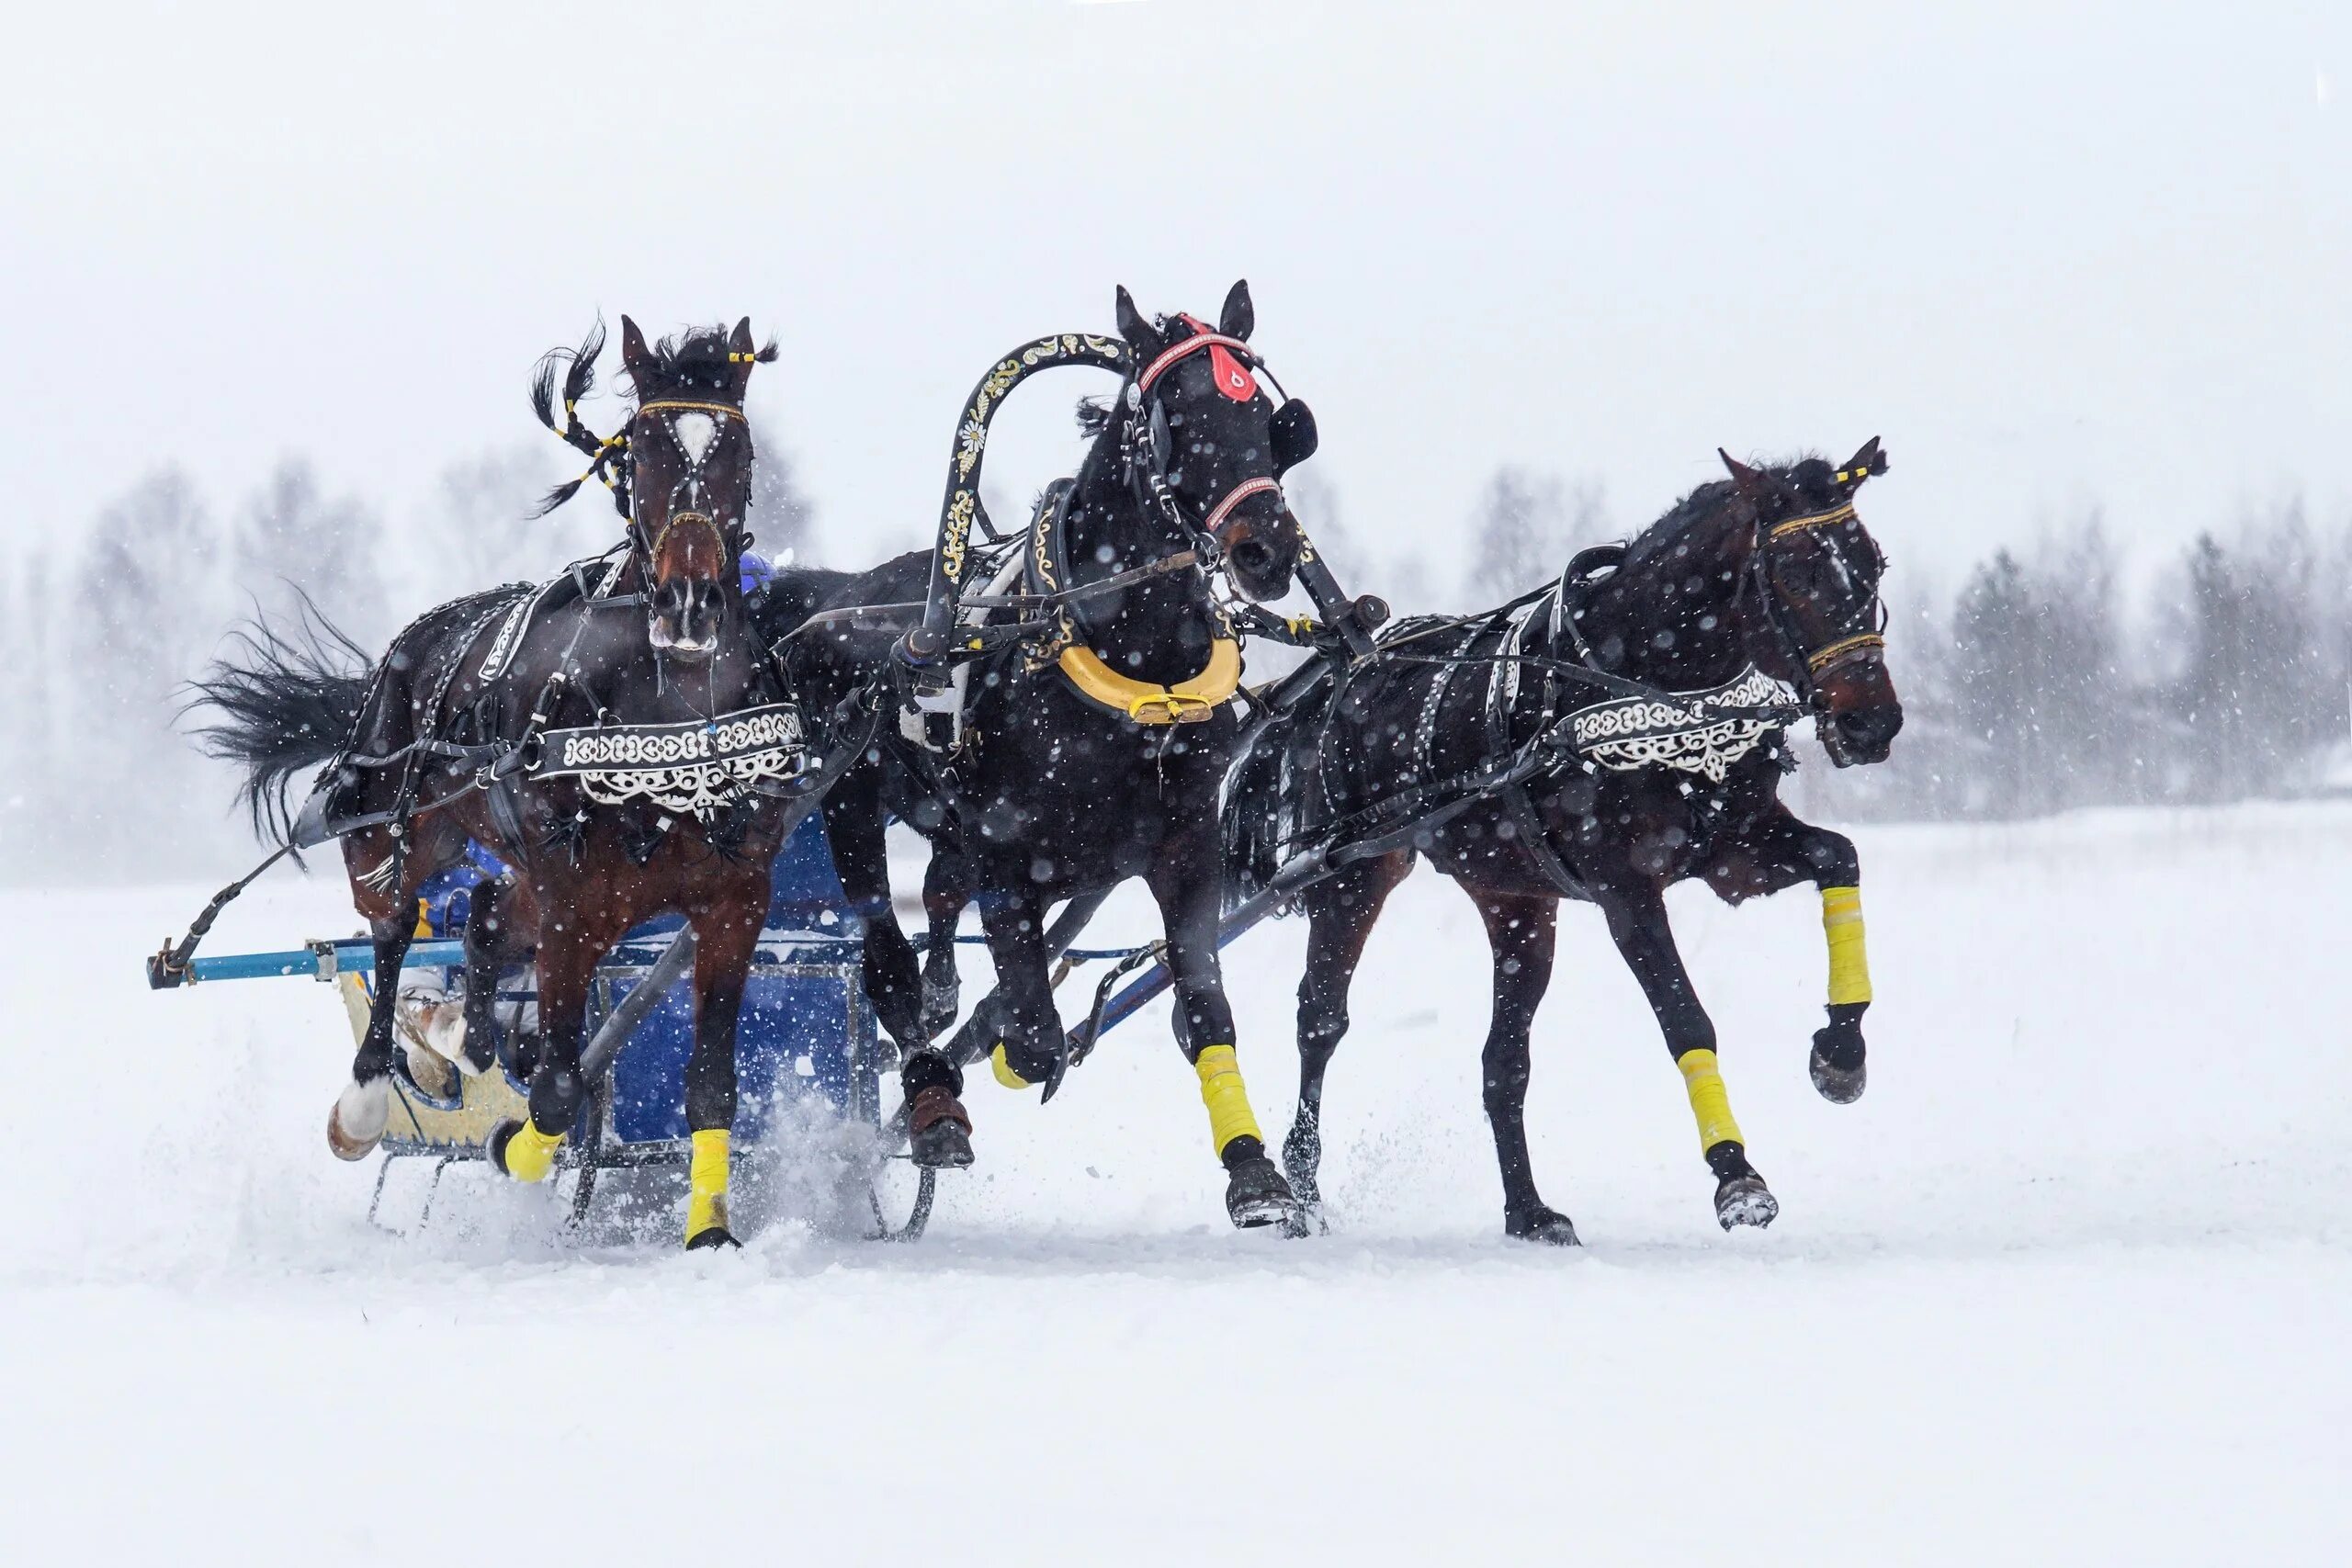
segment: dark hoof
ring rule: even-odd
[[[1833,1064],[1823,1053],[1817,1043],[1809,1063],[1811,1081],[1823,1098],[1834,1104],[1850,1104],[1862,1097],[1867,1082],[1867,1063],[1860,1061],[1850,1068],[1842,1068]]]
[[[1737,1226],[1766,1227],[1778,1216],[1778,1203],[1760,1177],[1750,1174],[1727,1179],[1720,1183],[1715,1197],[1715,1208],[1719,1224],[1727,1232]]]
[[[487,1160],[501,1176],[513,1177],[506,1162],[507,1148],[514,1135],[520,1130],[521,1122],[512,1119],[503,1119],[495,1124],[486,1143]]]
[[[1569,1217],[1539,1204],[1535,1209],[1522,1213],[1506,1212],[1506,1236],[1517,1239],[1565,1247],[1577,1247],[1582,1244]]]
[[[1312,1208],[1321,1204],[1317,1175],[1321,1151],[1318,1139],[1309,1142],[1295,1130],[1284,1140],[1283,1167],[1295,1196],[1304,1205]]]
[[[917,1166],[931,1168],[964,1168],[975,1164],[975,1156],[967,1131],[954,1121],[944,1120],[910,1135],[910,1157]]]
[[[1247,1229],[1278,1224],[1288,1236],[1303,1237],[1312,1233],[1305,1211],[1287,1182],[1270,1158],[1261,1155],[1239,1161],[1230,1172],[1227,1200],[1228,1214],[1237,1228]]]
[[[714,1225],[700,1232],[686,1241],[684,1249],[690,1252],[718,1249],[741,1249],[741,1244],[723,1226]]]

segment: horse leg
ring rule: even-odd
[[[1505,1228],[1507,1235],[1567,1246],[1579,1244],[1571,1220],[1543,1203],[1533,1179],[1524,1124],[1524,1105],[1530,1077],[1530,1032],[1533,1017],[1548,987],[1555,955],[1557,899],[1551,895],[1509,894],[1465,886],[1477,904],[1488,937],[1493,966],[1491,1024],[1483,1053],[1483,1096],[1500,1168],[1505,1199]]]
[[[922,1019],[918,958],[893,908],[888,865],[884,814],[877,778],[869,767],[853,770],[829,793],[822,808],[836,868],[850,903],[863,921],[864,984],[877,1018],[903,1055],[922,1050],[930,1038]]]
[[[468,1072],[478,1074],[490,1070],[496,1063],[497,1032],[495,1008],[498,979],[503,969],[528,956],[536,920],[526,914],[527,897],[520,884],[494,877],[475,889],[464,937],[465,995],[460,1030],[450,1046],[462,1054],[452,1057]]]
[[[739,1246],[729,1230],[727,1200],[730,1170],[731,1128],[737,1107],[736,1039],[741,1008],[768,899],[764,880],[748,885],[741,897],[706,908],[695,916],[696,997],[695,1039],[685,1068],[684,1103],[692,1149],[685,1246],[688,1250]]]
[[[1309,1208],[1322,1203],[1317,1179],[1322,1152],[1320,1124],[1322,1095],[1328,1066],[1350,1023],[1346,1001],[1366,941],[1391,891],[1410,873],[1410,852],[1401,852],[1358,863],[1310,889],[1305,898],[1310,918],[1307,963],[1299,988],[1297,1035],[1301,1074],[1298,1107],[1283,1145],[1283,1168],[1296,1197]]]
[[[1727,1230],[1736,1224],[1767,1225],[1777,1215],[1778,1203],[1747,1157],[1743,1135],[1731,1111],[1716,1059],[1714,1028],[1696,997],[1676,945],[1660,889],[1654,882],[1594,887],[1612,939],[1650,1004],[1686,1086],[1706,1162],[1718,1179],[1715,1206],[1719,1223]]]
[[[615,930],[610,919],[592,922],[580,899],[560,897],[543,900],[547,908],[571,909],[571,918],[552,922],[543,934],[538,952],[540,1043],[537,1063],[530,1077],[526,1120],[502,1122],[492,1132],[486,1148],[495,1168],[516,1179],[535,1183],[545,1179],[552,1169],[557,1148],[577,1125],[588,1091],[580,1064],[586,1008],[596,963],[627,923]]]
[[[363,1159],[377,1147],[388,1128],[399,978],[414,935],[416,890],[425,878],[447,863],[446,834],[424,831],[412,819],[407,853],[385,826],[345,838],[344,851],[356,909],[369,920],[376,966],[368,1024],[354,1059],[352,1077],[332,1107],[326,1134],[331,1152],[346,1162]]]
[[[877,1017],[899,1050],[902,1089],[910,1111],[910,1156],[919,1166],[960,1168],[973,1164],[969,1117],[960,1103],[962,1075],[942,1052],[933,1049],[922,1012],[922,991],[916,953],[897,919],[891,900],[879,777],[869,766],[855,769],[830,792],[823,806],[829,840],[845,893],[863,919],[864,985]]]
[[[933,1038],[952,1028],[960,1010],[960,987],[956,951],[956,929],[971,894],[965,862],[958,851],[936,845],[926,871],[923,897],[928,927],[922,977],[922,1020],[927,1032]]]
[[[1182,832],[1168,841],[1152,869],[1149,885],[1161,911],[1167,943],[1166,960],[1175,992],[1174,1026],[1178,1044],[1195,1070],[1210,1121],[1213,1148],[1228,1173],[1227,1211],[1232,1223],[1241,1229],[1278,1224],[1290,1235],[1308,1235],[1304,1209],[1268,1154],[1238,1067],[1233,1014],[1223,989],[1216,942],[1223,874],[1212,820],[1207,832]]]
[[[1814,1035],[1808,1072],[1818,1093],[1834,1103],[1849,1104],[1860,1097],[1867,1084],[1866,1046],[1860,1025],[1871,998],[1857,850],[1847,836],[1801,821],[1777,803],[1774,809],[1719,853],[1708,872],[1708,882],[1728,903],[1775,892],[1808,880],[1818,889],[1828,958],[1827,1023]]]
[[[1066,1063],[1067,1043],[1053,997],[1045,932],[1047,900],[1024,887],[1018,891],[993,893],[980,900],[982,924],[997,975],[998,1019],[1004,1034],[991,1048],[990,1060],[995,1077],[1008,1088],[1022,1089],[1057,1077]]]

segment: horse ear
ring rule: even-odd
[[[1119,332],[1140,361],[1146,363],[1157,357],[1166,345],[1159,333],[1140,313],[1124,285],[1117,287],[1115,303],[1115,318]]]
[[[752,367],[759,357],[748,316],[741,319],[730,334],[729,360],[734,395],[739,403],[746,389]]]
[[[623,364],[636,388],[641,392],[649,378],[654,361],[642,333],[630,317],[625,314],[621,318]]]
[[[1767,489],[1767,476],[1761,471],[1742,463],[1719,447],[1718,454],[1740,494],[1750,501],[1758,500]]]
[[[1226,299],[1221,310],[1219,330],[1221,334],[1247,341],[1254,329],[1254,309],[1246,279],[1236,280]]]
[[[1887,472],[1888,459],[1878,436],[1873,436],[1837,472],[1835,479],[1844,494],[1849,498],[1867,479]]]

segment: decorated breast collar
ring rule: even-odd
[[[778,703],[676,724],[609,726],[548,730],[541,736],[537,761],[526,770],[537,778],[576,776],[592,801],[616,806],[640,799],[681,815],[690,812],[706,821],[763,784],[785,784],[801,777],[809,762],[801,716],[795,704]]]
[[[1708,717],[1706,708],[1774,706],[1795,702],[1795,689],[1750,665],[1732,682],[1703,691],[1670,694],[1667,698],[1618,697],[1573,711],[1565,721],[1564,732],[1576,753],[1614,772],[1662,766],[1702,775],[1720,784],[1733,765],[1749,753],[1767,733],[1781,728],[1765,718]],[[1686,707],[1673,698],[1682,698],[1695,705]]]

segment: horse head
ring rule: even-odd
[[[1303,543],[1301,530],[1283,502],[1280,481],[1288,469],[1312,455],[1317,442],[1313,416],[1303,400],[1273,401],[1261,383],[1272,379],[1247,341],[1254,328],[1254,311],[1246,280],[1229,290],[1216,328],[1189,314],[1147,321],[1124,286],[1116,291],[1116,321],[1138,368],[1125,389],[1125,417],[1135,434],[1130,457],[1131,476],[1148,502],[1168,496],[1189,530],[1214,542],[1237,589],[1251,600],[1272,600],[1287,592]]]
[[[1750,570],[1770,632],[1756,639],[1767,671],[1792,682],[1815,712],[1819,737],[1833,763],[1841,767],[1885,761],[1905,716],[1884,659],[1884,613],[1879,592],[1886,558],[1857,514],[1853,497],[1866,479],[1886,470],[1887,457],[1875,436],[1842,466],[1810,457],[1783,468],[1756,468],[1719,453],[1755,522]]]
[[[746,527],[755,453],[742,403],[752,367],[776,357],[775,346],[755,347],[747,318],[728,333],[718,328],[694,330],[650,347],[634,321],[622,317],[622,356],[637,401],[627,430],[630,529],[647,596],[649,640],[655,649],[692,662],[708,659],[718,647],[729,604],[739,595],[737,558],[751,538]]]

